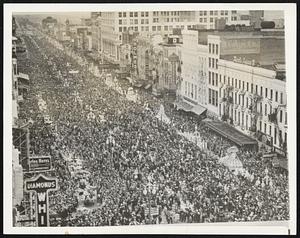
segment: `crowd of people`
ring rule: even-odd
[[[24,36],[28,51],[28,63],[27,70],[30,77],[30,88],[27,103],[20,108],[21,114],[31,119],[32,123],[30,127],[31,153],[38,155],[51,154],[55,168],[53,175],[59,179],[59,190],[50,194],[51,226],[103,226],[172,223],[176,222],[189,223],[285,220],[289,219],[288,179],[286,173],[280,173],[269,162],[263,161],[257,152],[239,148],[238,156],[247,170],[252,175],[252,179],[248,179],[219,164],[217,158],[224,156],[227,148],[232,147],[232,143],[211,131],[195,117],[178,112],[162,98],[158,99],[143,90],[139,91],[139,103],[127,100],[126,94],[121,94],[105,84],[105,73],[99,78],[78,64],[74,58],[65,54],[72,49],[59,50],[54,47],[43,34],[37,32],[35,37]],[[84,177],[90,185],[95,187],[97,192],[97,201],[92,208],[80,209],[75,191],[80,187],[80,180],[71,174],[69,164],[65,159],[66,155],[83,160],[82,168],[90,173]],[[182,136],[178,132],[198,133],[207,146],[205,151]],[[47,106],[46,110],[52,121],[51,125],[45,124],[43,118],[44,113],[39,109],[37,95],[40,94]],[[161,105],[164,105],[165,111],[171,122],[167,124],[155,117]],[[151,214],[152,208],[158,208],[158,214]],[[70,74],[69,70],[79,70],[77,74]],[[128,88],[127,84],[123,82],[121,87]]]

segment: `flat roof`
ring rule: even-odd
[[[258,144],[256,140],[246,135],[239,131],[235,128],[223,122],[219,121],[209,121],[205,122],[207,126],[208,127],[212,130],[224,137],[228,139],[236,144],[240,146],[249,145],[256,145]]]

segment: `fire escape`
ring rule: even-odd
[[[229,94],[231,94],[233,90],[233,86],[228,86],[224,84],[222,84],[220,89],[223,89],[224,91],[224,96],[222,98],[222,102],[224,110],[222,117],[223,122],[224,121],[227,121],[230,117],[230,105],[233,105],[233,99],[231,95]],[[230,123],[232,124],[232,119]]]
[[[257,107],[258,103],[260,103],[262,99],[262,96],[261,96],[256,93],[252,94],[250,96],[251,101],[250,102],[250,106],[248,108],[250,112],[251,118],[251,124],[249,128],[249,132],[250,131],[254,133],[257,131],[257,120],[262,117],[262,113],[260,112],[258,112]]]

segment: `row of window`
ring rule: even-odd
[[[207,13],[208,11],[199,11],[199,15],[202,16],[207,16]],[[210,15],[218,15],[218,12],[220,11],[209,11],[209,16]],[[226,10],[227,11],[221,10],[220,13],[222,15],[228,15],[228,11]]]
[[[163,31],[161,30],[167,31],[171,31],[173,28],[173,26],[152,26],[152,31]],[[130,29],[136,31],[140,30],[139,29],[139,27],[137,26],[133,27],[119,27],[119,32],[126,32],[127,28],[129,31]],[[141,26],[140,29],[142,31],[148,31],[150,30],[149,26]],[[176,26],[176,28],[179,28],[184,29],[184,28],[183,24],[182,26]]]
[[[209,68],[213,68],[218,69],[218,59],[212,58],[209,57]]]
[[[216,86],[218,86],[218,73],[216,73],[209,71],[209,85]]]
[[[241,89],[244,91],[245,91],[257,94],[263,97],[267,98],[271,100],[275,100],[275,102],[280,102],[278,103],[283,104],[283,91],[282,93],[281,91],[279,96],[279,92],[272,89],[264,88],[261,86],[259,91],[258,86],[259,85],[255,85],[252,83],[246,82],[246,83],[243,81],[228,77],[227,81],[225,76],[224,75],[223,80],[224,84],[227,84],[235,88]],[[220,83],[221,81],[222,76],[220,74]],[[280,96],[280,98],[277,97]],[[249,88],[250,85],[250,90]]]
[[[132,17],[138,17],[139,14],[137,13],[140,13],[140,16],[143,17],[149,17],[149,12],[129,12],[129,16]],[[127,17],[127,12],[119,12],[119,17]]]
[[[274,139],[274,144],[278,144],[277,138],[278,139],[279,141],[286,142],[287,140],[287,134],[286,132],[283,139],[282,130],[277,130],[276,126],[275,128],[274,126],[274,133],[272,136],[272,125],[269,125],[269,129],[267,132],[267,123],[264,123],[264,127],[262,127],[262,121],[259,121],[259,131],[264,132],[264,133],[269,135],[270,136]],[[251,123],[250,121],[248,124],[248,122],[250,118],[248,115],[243,112],[237,112],[237,110],[234,110],[234,116],[233,113],[233,108],[231,111],[231,117],[233,117],[235,122],[237,122],[237,124],[243,126],[241,127],[246,127],[247,131],[248,130]],[[277,137],[277,133],[279,134],[278,137]],[[274,138],[273,136],[274,134]]]
[[[210,104],[214,106],[218,106],[218,91],[214,90],[209,88],[209,104]]]
[[[185,96],[186,96],[195,100],[197,100],[197,85],[195,85],[189,82],[185,81]]]
[[[213,44],[209,43],[209,52],[210,54],[214,54],[218,55],[219,53],[219,45],[217,44]]]

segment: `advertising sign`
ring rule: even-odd
[[[36,226],[41,227],[45,227],[49,226],[49,208],[48,195],[48,191],[53,190],[57,190],[57,179],[55,178],[48,178],[40,174],[35,178],[31,180],[26,180],[25,183],[25,190],[28,192],[35,192],[36,198]]]
[[[49,156],[36,156],[34,157],[29,157],[29,170],[30,172],[41,171],[47,171],[51,169],[51,157]]]

